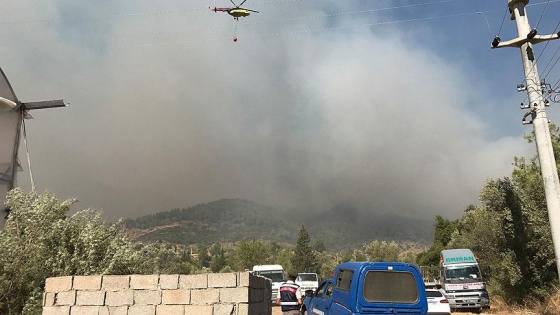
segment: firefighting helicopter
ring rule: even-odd
[[[237,29],[237,23],[239,19],[239,17],[244,17],[249,16],[251,12],[258,13],[260,12],[254,10],[242,8],[240,6],[244,4],[247,0],[244,0],[238,5],[232,0],[229,1],[235,6],[233,7],[227,8],[209,7],[210,10],[216,12],[226,12],[230,15],[233,16],[236,21],[236,31]],[[233,40],[235,42],[237,41],[237,37],[235,36],[234,35]]]

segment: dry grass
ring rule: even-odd
[[[542,302],[528,300],[525,307],[517,307],[508,305],[500,299],[493,299],[491,307],[489,314],[504,315],[560,315],[560,288],[555,293],[550,296],[546,301]]]
[[[503,300],[497,299],[493,299],[492,302],[490,311],[488,312],[489,314],[504,315],[542,315],[535,311],[525,308],[509,306]]]

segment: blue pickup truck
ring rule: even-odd
[[[351,315],[374,314],[389,314],[426,315],[428,309],[424,283],[419,270],[415,265],[411,264],[395,262],[349,262],[340,264],[335,270],[334,277],[323,281],[315,292],[307,291],[301,310],[302,315]]]

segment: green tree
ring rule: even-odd
[[[341,257],[341,262],[345,262],[356,261],[354,257],[354,251],[350,249],[345,251],[344,252]]]
[[[479,255],[482,268],[489,267],[491,274],[487,279],[493,293],[501,296],[510,304],[523,304],[528,296],[538,299],[544,299],[558,283],[554,254],[543,183],[537,156],[529,160],[522,158],[514,158],[514,168],[511,178],[495,179],[487,180],[480,194],[481,205],[467,209],[459,222],[450,242],[450,246],[471,248]],[[560,156],[559,130],[557,126],[551,126],[552,143],[556,156]],[[534,135],[529,135],[525,138],[530,142],[534,141]]]
[[[209,247],[207,245],[203,244],[198,244],[197,249],[198,258],[197,258],[199,265],[200,268],[208,268],[210,265],[211,258],[208,252],[209,251]]]
[[[401,251],[397,243],[394,242],[388,243],[385,241],[379,242],[377,240],[365,245],[365,252],[366,256],[369,261],[386,261],[395,262],[399,260],[399,255]]]
[[[251,241],[241,241],[237,249],[237,262],[238,270],[251,270],[254,265],[267,264],[270,254],[267,245],[260,241],[255,240]]]
[[[299,235],[292,259],[291,261],[294,272],[317,272],[318,268],[318,262],[314,251],[310,245],[310,238],[309,234],[303,225],[302,225],[299,232]]]
[[[135,249],[135,244],[128,239],[120,223],[109,225],[102,223],[98,212],[87,210],[81,211],[70,217],[65,216],[76,199],[68,200],[61,202],[51,194],[45,193],[38,195],[33,192],[25,194],[19,188],[8,193],[5,204],[11,211],[3,231],[0,231],[0,300],[0,314],[14,315],[18,314],[41,314],[42,289],[47,277],[75,275],[144,273],[150,268],[141,252]]]
[[[435,221],[434,244],[440,245],[443,249],[447,246],[451,240],[451,236],[456,228],[457,228],[458,220],[448,220],[439,215],[436,215]],[[466,211],[470,211],[468,210],[473,208],[469,206]]]
[[[222,244],[217,243],[212,246],[210,250],[211,258],[210,268],[212,272],[216,273],[223,269],[226,265],[225,251],[223,249],[221,245]]]
[[[292,260],[294,255],[293,250],[293,246],[287,245],[283,245],[285,246],[280,246],[269,261],[269,263],[274,264],[278,264],[282,266],[283,266],[284,270],[289,271],[293,271],[294,269],[292,265]]]
[[[436,215],[435,219],[434,228],[434,240],[432,244],[428,249],[423,252],[419,253],[416,258],[418,265],[423,266],[429,266],[434,267],[439,265],[440,255],[441,250],[449,248],[449,244],[451,240],[453,234],[459,224],[459,220],[450,220],[446,219],[439,215]],[[473,208],[469,206],[466,211]]]
[[[316,252],[321,253],[325,252],[326,251],[326,247],[323,241],[321,240],[316,240],[313,246],[313,248]]]

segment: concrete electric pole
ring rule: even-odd
[[[518,38],[502,43],[497,35],[492,44],[492,48],[516,47],[520,48],[526,83],[527,87],[518,84],[519,91],[527,90],[529,104],[522,105],[522,109],[528,109],[522,120],[523,124],[533,124],[539,162],[543,179],[549,219],[551,228],[555,254],[555,258],[559,277],[560,277],[560,183],[551,138],[548,120],[545,109],[547,105],[543,97],[543,88],[544,84],[540,82],[533,45],[541,42],[560,38],[560,34],[544,35],[537,35],[537,29],[531,29],[525,8],[530,0],[508,0],[508,4],[511,15],[511,19],[516,21],[518,32]]]

